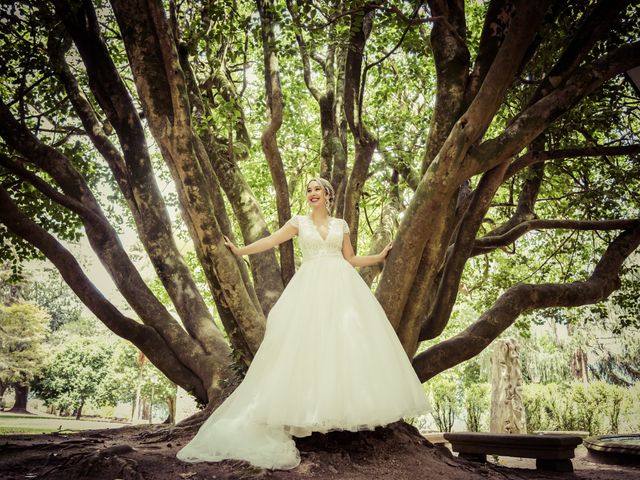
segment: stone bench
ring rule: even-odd
[[[536,468],[540,470],[547,470],[565,472],[573,472],[573,466],[571,460],[575,455],[575,448],[583,442],[579,436],[551,434],[547,435],[484,433],[465,432],[463,433],[444,433],[444,437],[452,446],[452,450],[458,453],[460,457],[473,461],[486,462],[486,455],[490,454],[515,457],[536,458]]]

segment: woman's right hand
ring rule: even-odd
[[[240,256],[240,252],[238,247],[232,242],[230,240],[228,237],[223,235],[225,241],[224,242],[226,246],[230,249],[235,256]]]

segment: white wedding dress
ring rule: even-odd
[[[378,301],[351,264],[341,254],[343,235],[349,231],[344,219],[330,218],[328,235],[323,239],[309,216],[296,215],[288,222],[297,227],[303,262],[268,315],[264,338],[241,384],[209,417],[192,440],[177,453],[179,459],[192,462],[240,459],[262,468],[291,469],[300,464],[300,455],[292,438],[307,436],[314,432],[371,430],[409,416],[424,414],[430,409],[424,390],[396,334]]]

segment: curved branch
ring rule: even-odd
[[[0,210],[0,221],[15,234],[36,247],[49,259],[60,272],[65,281],[84,304],[111,330],[119,336],[132,342],[142,350],[146,356],[174,382],[189,391],[193,391],[201,401],[207,401],[207,392],[202,382],[191,370],[184,366],[181,360],[172,353],[172,349],[154,327],[139,323],[125,316],[111,303],[104,296],[86,276],[74,256],[49,233],[33,221],[19,209],[5,189],[0,187],[0,202],[3,206]]]
[[[459,334],[428,349],[413,358],[413,366],[422,382],[449,368],[477,355],[514,322],[520,314],[528,310],[555,307],[571,307],[597,303],[603,301],[620,286],[620,269],[624,261],[640,244],[640,221],[636,220],[633,226],[619,235],[608,247],[596,266],[592,275],[587,280],[565,284],[522,284],[513,286],[497,299],[493,306],[483,314],[476,322]]]
[[[640,153],[640,144],[632,144],[634,145],[610,146],[600,146],[598,145],[580,148],[564,149],[545,151],[539,151],[529,152],[513,161],[506,173],[504,179],[505,181],[523,169],[531,165],[548,160],[603,156],[611,156],[632,155]]]
[[[276,50],[277,44],[275,33],[277,22],[274,11],[275,7],[273,0],[256,0],[261,22],[262,43],[264,56],[265,86],[267,98],[269,119],[261,137],[262,148],[268,164],[276,194],[276,201],[279,226],[283,226],[291,216],[288,185],[283,163],[277,139],[277,134],[283,122],[283,99],[280,80],[280,74],[278,58]],[[285,285],[289,282],[295,272],[293,245],[292,241],[282,242],[279,247],[280,255],[282,280]]]
[[[486,236],[476,240],[471,256],[475,256],[488,253],[496,248],[508,245],[512,243],[531,230],[554,229],[589,230],[620,230],[629,229],[635,226],[639,220],[629,219],[593,220],[589,221],[581,220],[555,219],[533,219],[521,223],[515,226],[505,233],[498,235]]]
[[[640,40],[622,46],[587,65],[576,69],[562,86],[558,87],[519,114],[504,131],[500,136],[484,142],[478,147],[468,152],[466,164],[461,171],[461,176],[467,178],[490,169],[508,159],[512,158],[546,129],[551,122],[563,114],[584,97],[597,89],[607,80],[635,66],[640,55]]]

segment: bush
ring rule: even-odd
[[[591,383],[590,387],[594,391],[594,395],[600,400],[599,411],[603,411],[607,426],[606,433],[615,434],[619,433],[620,427],[620,419],[621,413],[629,408],[630,404],[630,398],[629,394],[625,388],[615,385],[608,384],[601,381]]]
[[[549,394],[547,385],[535,384],[525,384],[523,387],[523,395],[522,395],[526,419],[527,431],[532,432],[550,429],[546,407],[547,399]]]
[[[614,433],[619,432],[620,416],[628,402],[628,395],[625,389],[602,382],[595,382],[591,384],[585,384],[578,382],[545,385],[533,384],[524,385],[523,397],[527,423],[529,431],[551,430],[564,431],[587,431],[593,435],[609,432]]]
[[[490,388],[489,384],[479,383],[475,384],[471,384],[465,389],[464,396],[464,406],[466,417],[465,421],[467,426],[467,429],[472,432],[477,432],[482,430],[482,418],[485,413],[488,412],[490,404]]]

